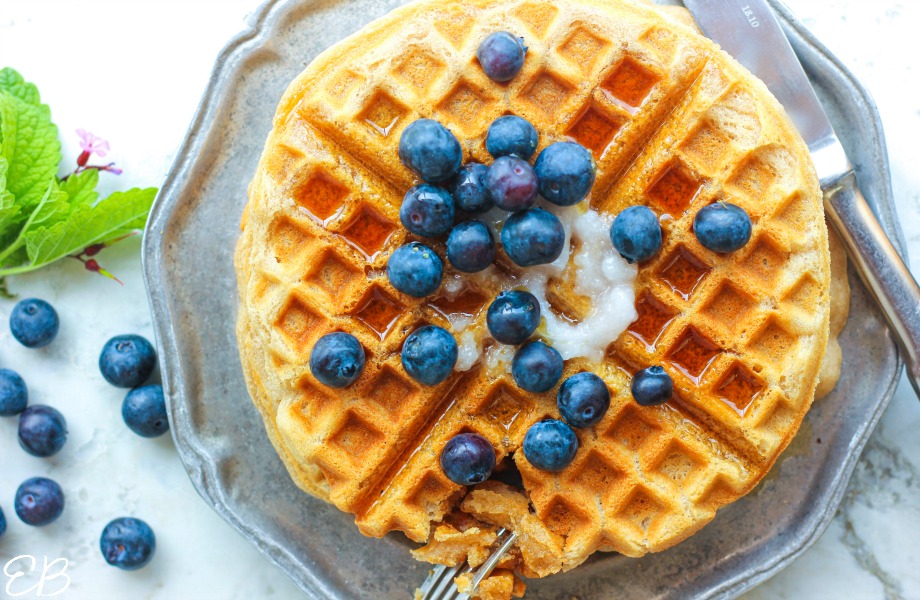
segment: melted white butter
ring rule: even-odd
[[[580,205],[573,207],[557,207],[541,201],[540,206],[559,216],[565,231],[565,242],[562,254],[554,263],[522,269],[522,276],[516,278],[502,274],[494,266],[468,277],[473,281],[487,282],[504,290],[526,289],[536,297],[541,307],[541,323],[537,333],[566,359],[581,357],[600,363],[606,349],[636,318],[634,284],[638,268],[626,262],[614,249],[609,237],[609,231],[612,219]],[[460,349],[456,370],[466,372],[482,358],[484,344],[490,336],[483,319],[457,318],[451,324]],[[591,308],[582,320],[575,322],[556,314],[551,308],[546,296],[547,283],[551,277],[565,278],[574,275],[574,292],[592,299]],[[489,370],[506,369],[513,355],[513,348],[494,343],[486,353],[482,363]],[[497,241],[507,213],[494,209],[482,217],[493,228]],[[572,238],[578,241],[577,250],[573,252]]]

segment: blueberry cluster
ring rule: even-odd
[[[151,377],[156,365],[156,353],[152,344],[143,337],[135,335],[115,336],[105,344],[99,358],[99,369],[104,378],[113,385],[130,389],[122,405],[122,416],[127,426],[138,435],[145,437],[159,436],[169,430],[162,385],[142,385]],[[65,418],[56,408],[44,405],[29,405],[28,389],[22,377],[11,369],[0,369],[0,416],[18,416],[18,441],[25,452],[36,457],[50,457],[60,452],[66,443],[68,431]],[[154,553],[155,541],[153,531],[143,520],[125,517],[113,520],[104,528],[100,541],[101,553],[110,564],[128,570],[140,568],[148,563]],[[33,477],[23,482],[16,491],[14,502],[15,513],[24,524],[37,527],[49,525],[60,517],[65,507],[65,495],[60,485],[49,477]],[[56,310],[46,301],[32,298],[20,301],[11,312],[10,329],[14,338],[27,348],[41,348],[51,343],[58,334],[60,322]],[[7,522],[0,508],[0,536],[6,531]]]
[[[494,161],[489,167],[475,162],[460,166],[446,188],[438,189],[428,177],[427,160],[440,165],[457,164],[461,155],[459,141],[438,122],[422,119],[408,126],[401,137],[399,155],[404,164],[425,181],[407,192],[400,214],[404,227],[419,237],[437,237],[449,231],[446,247],[447,260],[458,272],[480,272],[494,262],[498,250],[488,224],[471,216],[496,207],[511,213],[500,232],[501,245],[510,260],[522,268],[554,262],[564,250],[565,234],[561,221],[550,212],[535,206],[538,196],[557,206],[571,206],[585,199],[594,183],[596,168],[590,151],[572,141],[550,144],[540,153],[532,167],[529,162],[538,148],[539,136],[532,124],[520,117],[508,114],[494,121],[487,131],[485,144]],[[501,292],[487,309],[487,326],[493,338],[500,343],[519,346],[512,359],[511,374],[518,387],[539,394],[555,387],[563,374],[563,359],[555,349],[540,340],[529,341],[540,323],[540,306],[536,298],[524,289]],[[447,378],[455,365],[458,353],[455,338],[441,327],[425,326],[406,338],[401,358],[408,374],[425,385],[435,385]],[[396,290],[421,298],[436,291],[443,275],[443,262],[431,247],[414,241],[396,250],[387,263],[388,278]],[[450,440],[441,455],[442,470],[453,481],[464,486],[478,483],[489,477],[495,464],[495,449],[479,434],[463,433]],[[564,468],[574,455],[577,439],[566,423],[558,422],[560,427],[569,429],[565,456],[545,457],[546,438],[535,433],[523,447],[528,460],[542,468]],[[606,407],[584,407],[578,391],[575,411],[598,411],[601,416]],[[471,217],[455,224],[458,213]]]
[[[720,253],[734,252],[745,246],[750,239],[752,231],[752,225],[749,215],[739,206],[724,202],[716,202],[700,209],[695,216],[693,223],[693,230],[700,244],[710,250]],[[662,231],[658,217],[651,209],[645,206],[631,206],[618,214],[611,228],[610,235],[615,248],[630,263],[647,261],[658,253],[662,245]]]
[[[590,152],[578,144],[566,142],[555,143],[542,150],[533,167],[528,161],[535,153],[539,141],[536,129],[523,118],[508,114],[496,120],[487,131],[486,146],[495,160],[491,166],[475,163],[462,164],[462,148],[456,137],[445,127],[432,119],[420,119],[407,126],[400,139],[398,153],[400,160],[423,181],[406,192],[400,211],[400,221],[409,232],[421,238],[446,237],[446,259],[459,272],[472,273],[487,269],[495,260],[498,248],[491,229],[484,221],[472,218],[495,207],[512,212],[501,232],[501,242],[507,256],[522,268],[552,262],[561,254],[566,237],[561,223],[554,214],[534,206],[539,194],[561,207],[574,204],[586,198],[595,177],[595,164]],[[421,384],[432,386],[443,382],[453,370],[459,353],[456,341],[450,333],[437,326],[424,326],[408,336],[403,346],[402,363],[407,373]],[[392,252],[385,269],[392,287],[407,295],[420,298],[434,293],[443,281],[444,261],[430,246],[418,241],[411,241]],[[310,367],[316,380],[335,389],[348,386],[359,378],[364,366],[364,350],[356,337],[342,331],[324,335],[311,350]],[[500,342],[518,345],[531,337],[539,322],[539,306],[533,296],[511,292],[501,295],[490,312],[490,330]],[[562,360],[556,351],[541,342],[532,342],[518,351],[512,371],[521,388],[531,391],[544,391],[553,387],[561,375]],[[528,307],[520,319],[513,315],[520,308],[506,304],[524,301]]]
[[[486,132],[485,147],[494,160],[491,165],[463,161],[463,146],[451,131],[435,120],[423,118],[408,125],[399,139],[398,157],[421,180],[404,195],[399,218],[409,233],[421,238],[446,238],[446,259],[458,272],[473,273],[486,269],[495,261],[498,251],[492,229],[476,216],[496,208],[510,213],[500,232],[501,246],[510,261],[522,268],[555,262],[564,249],[565,231],[557,216],[535,205],[539,197],[558,207],[574,206],[586,198],[595,180],[596,166],[591,152],[576,142],[556,142],[545,147],[531,164],[539,144],[539,133],[530,122],[513,114],[495,119]],[[543,341],[531,339],[542,320],[538,299],[524,289],[501,292],[488,307],[486,322],[491,336],[499,343],[518,346],[512,360],[511,375],[521,389],[539,394],[553,389],[562,377],[564,364],[560,353]],[[590,427],[602,419],[610,404],[610,392],[601,377],[584,371],[570,377],[558,388],[557,405],[563,420],[546,419],[533,425],[524,437],[523,450],[528,461],[541,470],[558,471],[571,464],[579,443],[573,428]],[[448,379],[458,359],[458,343],[447,330],[429,324],[407,336],[400,356],[406,373],[422,385],[435,386]],[[444,273],[444,260],[426,243],[411,241],[392,252],[385,269],[390,283],[397,291],[419,299],[438,290]],[[322,337],[311,350],[310,367],[315,379],[330,387],[346,387],[359,377],[364,365],[364,350],[355,336],[337,331]],[[645,262],[661,251],[663,236],[658,216],[647,206],[636,206],[623,210],[611,225],[610,238],[615,248],[629,262]],[[440,457],[443,472],[455,483],[472,486],[490,477],[496,463],[496,451],[486,439],[476,433],[462,433],[449,440]],[[720,253],[738,249],[748,241],[752,228],[745,212],[736,206],[718,203],[698,211],[693,228],[702,245]],[[490,34],[478,47],[477,60],[486,75],[495,82],[510,82],[523,68],[527,49],[522,38],[505,31]],[[637,403],[648,406],[669,400],[673,383],[661,367],[651,367],[635,375],[631,390]]]
[[[516,265],[527,267],[552,262],[562,253],[565,233],[558,217],[534,206],[539,195],[558,206],[570,206],[583,200],[593,184],[596,169],[593,158],[585,148],[573,142],[552,143],[541,152],[533,166],[528,161],[536,151],[539,137],[534,127],[522,117],[507,115],[496,120],[488,129],[485,145],[495,160],[490,166],[475,163],[461,164],[462,154],[460,143],[447,128],[432,119],[418,119],[405,129],[399,143],[399,158],[424,181],[406,192],[400,212],[401,223],[414,235],[425,238],[436,238],[447,234],[447,260],[460,272],[475,272],[487,268],[497,256],[495,242],[489,226],[474,217],[495,207],[512,213],[501,232],[502,247]],[[388,278],[396,289],[411,296],[422,297],[436,290],[443,274],[443,262],[430,248],[419,242],[411,242],[392,255],[387,266]]]

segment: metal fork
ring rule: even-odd
[[[454,578],[462,574],[473,572],[472,568],[468,564],[464,563],[455,567],[437,566],[431,573],[419,589],[421,600],[468,600],[471,596],[459,592],[454,582]],[[488,577],[516,540],[517,534],[502,528],[497,532],[496,547],[487,559],[474,573],[471,584],[471,591],[475,592],[482,581]]]

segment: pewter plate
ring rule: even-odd
[[[428,568],[409,557],[409,541],[395,534],[380,540],[361,537],[349,516],[300,492],[291,481],[267,438],[245,389],[234,336],[237,294],[232,256],[248,182],[256,167],[278,99],[289,83],[320,51],[400,4],[401,0],[270,0],[253,16],[250,29],[233,39],[219,56],[197,114],[154,206],[144,240],[144,270],[154,318],[175,442],[193,484],[207,502],[312,597],[327,599],[357,598],[406,599],[424,579]],[[834,513],[863,446],[892,395],[902,365],[883,320],[860,281],[851,273],[852,296],[850,319],[841,337],[844,354],[843,376],[834,393],[814,406],[796,439],[764,482],[746,497],[720,511],[714,521],[689,540],[668,551],[638,559],[601,553],[571,572],[529,582],[529,600],[556,598],[731,598],[776,573],[804,551],[824,530]],[[779,4],[774,2],[788,35],[819,92],[856,167],[863,192],[902,255],[905,249],[893,205],[886,151],[880,121],[872,100],[853,77]]]

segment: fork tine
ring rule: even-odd
[[[450,571],[455,571],[460,567],[450,567],[439,565],[434,567],[419,589],[422,595],[422,600],[433,600],[437,597],[433,595],[434,591],[448,575]]]
[[[464,567],[466,565],[460,565],[453,567],[449,567],[441,565],[434,568],[429,576],[418,590],[422,593],[422,600],[440,600],[444,597],[445,591],[449,589],[454,579]]]
[[[469,572],[471,569],[464,562],[464,564],[454,569],[452,574],[448,577],[445,577],[440,583],[437,590],[438,595],[433,598],[433,600],[451,600],[455,598],[458,592],[454,581],[455,577],[463,573]]]
[[[453,580],[462,573],[472,573],[472,591],[476,590],[483,579],[487,577],[516,540],[517,535],[504,529],[500,529],[497,533],[498,545],[487,560],[475,571],[465,563],[454,567],[439,566],[435,568],[419,589],[422,600],[469,600],[470,595],[459,592]]]
[[[504,556],[510,549],[517,539],[517,534],[503,529],[499,533],[499,545],[494,549],[489,557],[473,574],[471,582],[471,591],[475,592],[478,588],[481,582],[491,574],[494,569]]]

